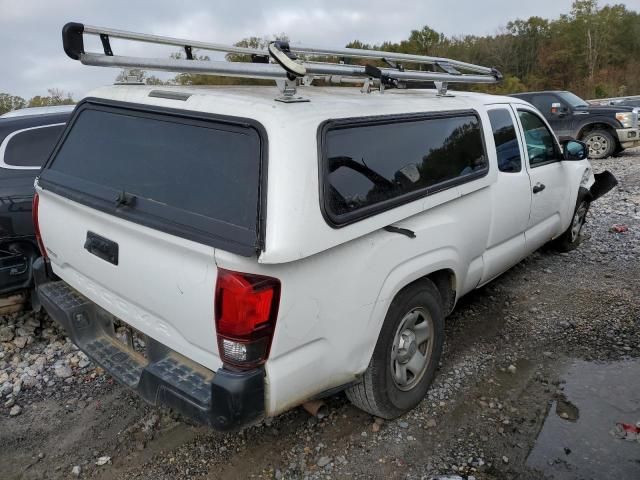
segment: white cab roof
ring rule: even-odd
[[[309,102],[293,103],[278,102],[273,100],[280,95],[276,87],[244,86],[150,86],[114,85],[93,90],[88,96],[172,108],[215,113],[241,117],[249,117],[259,121],[267,128],[272,121],[303,117],[307,119],[315,118],[322,121],[331,118],[355,117],[382,114],[437,111],[467,109],[493,103],[527,103],[517,98],[448,90],[454,96],[438,97],[434,89],[389,89],[382,93],[375,90],[368,94],[361,93],[359,87],[298,87],[297,95],[309,99]],[[153,97],[148,96],[152,91],[177,93],[190,95],[187,100],[181,100]]]

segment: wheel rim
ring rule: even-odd
[[[607,138],[601,135],[594,135],[588,139],[587,144],[589,148],[589,154],[592,156],[604,156],[608,152],[609,148],[609,142]]]
[[[391,372],[394,383],[401,391],[408,391],[415,387],[423,377],[429,366],[433,343],[433,320],[426,310],[420,307],[408,312],[401,321],[394,337],[391,354]]]
[[[575,211],[571,226],[571,243],[575,242],[578,238],[580,234],[585,221],[587,210],[587,203],[583,201]]]

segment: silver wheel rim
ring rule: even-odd
[[[601,135],[594,135],[588,139],[587,144],[589,148],[589,152],[591,156],[604,156],[607,152],[609,148],[609,142],[607,138]]]
[[[430,315],[424,308],[418,307],[408,312],[401,321],[394,337],[391,354],[391,372],[394,383],[401,391],[408,391],[412,389],[420,382],[428,368],[433,346],[433,321]]]
[[[574,215],[571,226],[571,243],[575,242],[578,238],[581,232],[582,228],[584,224],[587,211],[587,206],[586,202],[582,202],[579,206]]]

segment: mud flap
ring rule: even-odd
[[[589,190],[590,194],[590,201],[594,201],[601,197],[607,193],[614,188],[619,183],[613,174],[607,170],[601,172],[603,173],[594,174],[595,181]]]

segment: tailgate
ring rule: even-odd
[[[214,292],[217,273],[213,252],[218,248],[248,257],[256,255],[262,244],[262,213],[263,143],[262,130],[250,122],[183,111],[91,99],[79,105],[38,180],[40,233],[54,272],[85,296],[136,329],[212,370],[220,366],[214,320]]]
[[[54,272],[82,294],[136,329],[214,371],[222,365],[218,357],[214,322],[213,299],[217,271],[214,259],[214,248],[183,239],[97,211],[45,190],[39,190],[39,221],[40,231]],[[117,266],[84,247],[91,232],[116,244],[118,253]]]

